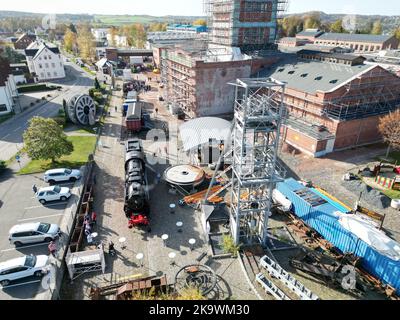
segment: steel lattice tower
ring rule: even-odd
[[[235,84],[236,90],[234,114],[235,113],[233,136],[233,165],[231,195],[231,229],[233,237],[236,243],[250,244],[259,243],[265,244],[267,239],[268,220],[272,204],[272,193],[277,182],[281,181],[287,172],[278,164],[278,155],[280,132],[285,112],[283,100],[285,85],[272,79],[238,79]]]

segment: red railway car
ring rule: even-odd
[[[142,104],[139,102],[134,102],[136,103],[131,103],[129,104],[127,112],[125,121],[127,130],[130,132],[140,132],[142,128],[143,123],[142,116]]]

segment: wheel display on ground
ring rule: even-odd
[[[67,103],[67,110],[68,118],[75,124],[87,126],[87,125],[91,125],[91,126],[95,124],[96,106],[94,100],[90,96],[85,94],[86,95],[78,95],[71,97]]]
[[[35,277],[39,277],[43,276],[43,273],[40,271],[36,271],[34,274]]]
[[[23,244],[21,242],[17,241],[13,243],[15,244],[14,245],[17,247],[21,247]]]
[[[67,199],[67,198],[63,196],[63,197],[60,198],[61,201],[66,201]]]
[[[46,204],[46,200],[42,199],[39,201],[41,204]]]

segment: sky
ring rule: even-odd
[[[45,13],[69,13],[112,14],[127,14],[132,15],[139,14],[143,14],[159,16],[166,15],[203,15],[203,0],[114,0],[112,1],[106,0],[15,0],[11,1],[1,0],[0,10],[6,10]],[[290,0],[288,13],[299,13],[309,11],[323,11],[327,13],[364,14],[400,15],[400,0],[386,0],[379,2],[375,0],[311,0]]]

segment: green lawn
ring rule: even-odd
[[[385,194],[388,197],[392,199],[400,199],[400,191],[392,190],[382,190],[381,192]]]
[[[87,67],[82,67],[83,71],[84,70],[88,73],[95,76],[96,74],[97,73],[91,70]]]
[[[397,162],[400,166],[400,151],[394,151],[389,154],[389,162],[395,164]],[[383,155],[381,156],[376,158],[377,161],[385,160],[386,162],[385,155]]]
[[[74,146],[74,150],[72,154],[61,158],[56,163],[52,164],[50,160],[46,161],[40,160],[34,160],[18,172],[22,175],[27,174],[39,173],[54,168],[64,167],[73,168],[78,168],[86,164],[89,155],[93,152],[96,141],[96,137],[76,136],[72,136],[67,139],[72,142]]]

